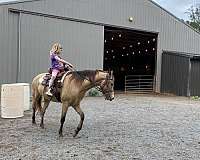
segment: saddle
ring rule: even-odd
[[[55,80],[54,81],[53,87],[61,88],[62,87],[61,80],[63,76],[67,71],[62,70],[64,71],[59,72]],[[49,80],[51,79],[52,73],[52,69],[50,68],[49,67],[48,72],[43,78],[42,85],[44,86],[48,86],[49,84]]]
[[[72,72],[67,68],[66,68],[62,70],[58,73],[58,74],[55,80],[54,79],[54,83],[52,87],[52,91],[51,91],[54,96],[55,96],[59,103],[60,101],[61,103],[60,96],[60,89],[62,88],[63,84],[64,78]],[[52,72],[52,68],[50,68],[49,67],[48,72],[43,78],[43,80],[41,84],[46,87],[50,86],[49,85],[49,81],[50,81],[52,74],[51,76]]]

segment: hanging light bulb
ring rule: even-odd
[[[153,48],[153,51],[155,51],[155,48]]]
[[[126,47],[123,47],[123,49],[126,49]]]
[[[124,56],[122,53],[122,58]]]
[[[109,51],[106,51],[106,53],[109,53]]]
[[[148,41],[148,45],[150,42],[151,41]]]
[[[134,46],[131,45],[128,47],[132,48]]]
[[[136,53],[132,52],[133,55]]]
[[[140,45],[140,42],[138,42],[138,45]]]
[[[140,50],[139,53],[141,53]]]
[[[155,42],[155,38],[153,38],[153,42]]]
[[[112,54],[114,51],[115,50],[111,50]]]
[[[149,50],[146,49],[145,51],[147,52]]]
[[[119,34],[119,38],[120,37],[123,35]]]
[[[127,57],[129,55],[127,52]]]
[[[105,44],[107,42],[105,39]]]
[[[113,36],[112,39],[113,40],[114,40]]]
[[[115,59],[115,56],[113,56],[113,59]]]

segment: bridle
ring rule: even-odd
[[[103,80],[99,83],[101,84],[97,84],[99,85],[95,87],[97,90],[101,92],[105,95],[109,94],[114,91],[111,90],[110,88],[109,90],[107,86],[106,89],[104,89],[107,84],[108,86],[108,83],[106,83],[110,80],[114,80],[112,79],[114,78],[110,77],[110,73],[109,76],[105,77],[107,78]]]

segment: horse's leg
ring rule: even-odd
[[[84,119],[84,114],[80,107],[80,104],[77,106],[72,107],[76,110],[75,111],[80,115],[80,121],[76,130],[75,129],[75,134],[74,132],[73,137],[77,137],[76,136],[82,128],[83,123]]]
[[[33,111],[32,116],[32,124],[36,124],[35,117],[36,112],[39,108],[40,111],[41,107],[41,97],[37,92],[33,91],[32,98],[32,107]]]
[[[32,124],[36,124],[35,118],[36,108],[36,100],[34,96],[33,95],[32,102],[32,107],[33,111],[32,116]]]
[[[44,128],[44,115],[48,106],[49,106],[50,100],[44,100],[44,104],[41,110],[40,116],[41,114],[41,120],[40,127],[43,128]]]
[[[66,114],[69,106],[68,103],[64,102],[63,104],[62,102],[62,107],[61,120],[60,121],[61,125],[59,131],[59,136],[62,137],[63,135],[62,131],[63,127],[63,125],[65,121]]]

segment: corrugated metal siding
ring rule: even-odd
[[[193,96],[200,96],[200,61],[198,60],[191,60],[191,65],[190,80],[190,95]]]
[[[189,58],[166,53],[164,52],[162,56],[162,69],[161,88],[161,92],[164,93],[170,93],[181,96],[188,96],[188,81],[189,69],[189,65],[190,61]]]
[[[91,24],[87,24],[57,19],[31,15],[26,14],[22,14],[20,20],[21,18],[21,60],[20,81],[27,82],[31,82],[34,75],[38,74],[38,72],[46,72],[49,65],[49,52],[51,45],[57,41],[62,44],[64,50],[63,51],[62,57],[73,64],[76,68],[80,70],[87,69],[102,69],[103,65],[103,49],[104,43],[103,38],[103,27]]]
[[[15,83],[17,79],[18,57],[18,21],[19,15],[15,13],[10,13],[8,16],[8,11],[4,8],[2,7],[0,10],[0,35],[0,60],[0,83]]]
[[[88,0],[40,0],[42,1],[37,1],[8,5],[6,6],[13,8],[42,13],[60,16],[95,22],[112,25],[132,28],[142,30],[150,31],[159,32],[158,41],[157,65],[157,69],[156,73],[157,83],[156,88],[158,92],[160,87],[161,69],[161,56],[162,50],[168,50],[180,52],[186,52],[191,53],[191,52],[199,54],[200,52],[200,35],[196,32],[184,24],[150,1],[148,0]],[[131,15],[134,19],[134,23],[130,23],[128,19]]]
[[[0,58],[1,56],[0,61],[0,75],[3,75],[5,74],[5,70],[2,68],[4,68],[3,53],[5,53],[5,46],[4,48],[5,44],[6,44],[4,39],[2,38],[0,38]],[[5,17],[4,14],[4,8],[2,7],[0,7],[0,37],[5,37],[6,39],[7,35],[6,37],[5,33],[4,22],[5,24],[4,20],[5,22],[4,17]],[[4,82],[3,79],[3,78],[4,77],[0,76],[0,84]]]
[[[148,0],[125,0],[127,1],[119,0],[69,0],[50,0],[46,1],[36,1],[13,5],[11,6],[14,8],[36,12],[67,17],[95,22],[112,25],[128,27],[141,30],[152,31],[159,32],[161,40],[160,48],[165,50],[169,50],[185,52],[195,52],[200,51],[200,47],[196,45],[200,40],[199,34],[175,18],[171,15]],[[133,16],[135,22],[131,23],[127,19],[131,16]],[[180,38],[185,40],[183,42]],[[192,42],[188,41],[186,40],[191,40]]]

